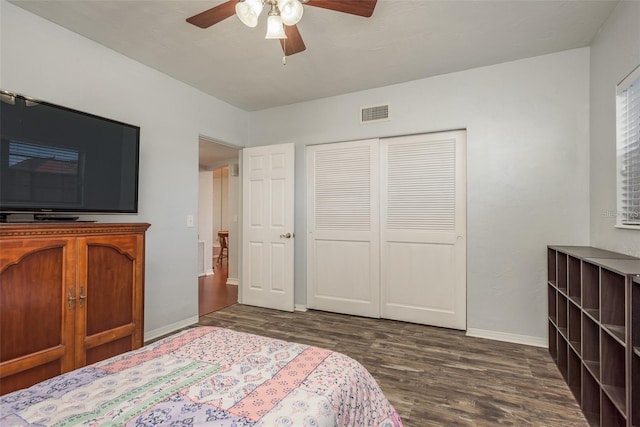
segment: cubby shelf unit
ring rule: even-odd
[[[640,278],[635,277],[631,285],[631,312],[629,317],[631,318],[631,348],[632,350],[630,370],[631,369],[630,411],[631,419],[631,425],[635,427],[640,427]]]
[[[640,259],[626,255],[597,248],[581,246],[548,246],[548,314],[549,352],[591,426],[620,427],[640,427]]]

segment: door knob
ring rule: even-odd
[[[287,234],[282,234],[281,233],[280,238],[284,238],[288,239],[292,237],[292,234],[290,233],[285,233]]]

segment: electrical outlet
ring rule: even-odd
[[[187,227],[191,228],[194,227],[194,216],[192,215],[187,215]]]

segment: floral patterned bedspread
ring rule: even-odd
[[[319,348],[213,327],[197,327],[136,350],[68,373],[4,396],[0,400],[0,426],[7,426],[166,426],[180,426],[195,425],[225,427],[264,426],[333,426],[402,427],[400,418],[368,371],[356,361],[342,354]]]

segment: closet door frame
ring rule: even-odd
[[[307,201],[307,308],[368,317],[385,318],[466,330],[466,130],[458,130],[408,136],[345,142],[308,146],[306,155]],[[388,145],[404,141],[410,144],[424,139],[455,140],[455,220],[452,229],[443,230],[388,229],[387,192],[388,173],[386,161]],[[366,231],[341,228],[333,230],[316,228],[316,153],[362,146],[370,146],[370,178],[369,195],[371,200],[369,226]],[[432,275],[436,281],[445,276],[452,283],[451,296],[438,295],[431,307],[425,296],[424,286],[434,286],[429,281]],[[423,293],[414,300],[394,297],[393,292],[398,290],[403,280],[408,283],[407,289]],[[415,247],[414,259],[395,269],[389,267],[394,258],[412,253]],[[391,274],[400,275],[398,268],[406,270],[400,279],[389,280]],[[337,216],[340,206],[327,206]],[[449,271],[444,273],[436,271],[446,263]],[[340,170],[338,164],[340,157],[335,156],[335,173]],[[355,282],[359,282],[353,291],[345,289]],[[339,246],[354,244],[342,253]],[[453,248],[447,253],[438,250],[446,246]],[[446,292],[447,286],[439,286],[438,292]],[[341,206],[344,212],[348,210],[348,203]],[[364,280],[370,285],[366,291],[363,285]],[[429,263],[431,257],[442,262]]]

